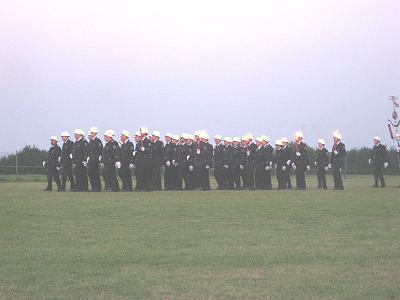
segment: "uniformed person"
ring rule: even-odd
[[[244,154],[242,157],[243,160],[242,163],[243,170],[242,171],[243,184],[242,188],[245,189],[252,190],[255,188],[254,177],[254,160],[256,144],[252,143],[253,137],[251,134],[246,134],[246,135],[242,137],[242,147]]]
[[[286,160],[286,167],[284,170],[282,169],[283,182],[285,186],[285,188],[290,189],[292,189],[291,178],[290,176],[292,152],[291,148],[289,145],[289,141],[286,137],[282,137],[281,140],[282,144],[281,151],[281,158],[282,160]]]
[[[224,144],[223,163],[224,161],[223,170],[223,177],[222,175],[223,181],[223,185],[225,189],[228,189],[233,190],[234,188],[234,182],[232,172],[233,147],[232,142],[233,144],[233,139],[230,137],[225,137],[224,140]]]
[[[295,133],[295,138],[294,149],[291,160],[292,162],[292,166],[295,171],[296,179],[296,185],[297,189],[302,190],[306,190],[305,171],[310,169],[307,146],[304,142],[303,137],[303,133],[299,131]]]
[[[209,178],[209,174],[210,162],[208,140],[209,138],[207,134],[201,133],[196,143],[196,148],[193,154],[194,173],[196,180],[196,188],[198,188],[205,191],[210,189]],[[212,150],[212,145],[211,148]]]
[[[177,179],[177,170],[175,166],[175,163],[177,159],[176,143],[173,142],[173,137],[174,137],[171,133],[167,133],[165,136],[165,141],[166,141],[164,149],[164,163],[165,167],[164,172],[164,189],[168,191],[175,190]]]
[[[265,171],[266,189],[268,190],[272,189],[272,181],[271,170],[273,165],[274,159],[274,151],[273,147],[269,144],[270,139],[267,135],[262,135],[261,137],[263,141],[263,146],[265,150],[265,162],[266,160]]]
[[[184,179],[185,181],[185,190],[192,190],[195,188],[196,184],[194,172],[194,162],[193,160],[196,149],[194,139],[195,138],[191,135],[187,135],[188,138],[186,144],[186,150],[187,154],[186,159],[186,170]]]
[[[141,142],[142,138],[142,135],[140,131],[135,132],[135,139],[136,145],[135,143],[134,160],[135,172],[136,184],[135,191],[141,192],[146,190],[144,178],[144,174],[145,174],[144,170],[145,166],[144,159],[144,151],[142,151],[142,146]]]
[[[243,150],[241,146],[241,138],[239,137],[235,137],[234,136],[232,145],[231,162],[230,168],[231,168],[232,179],[234,183],[234,189],[239,190],[241,190],[242,184],[241,179],[241,175],[242,171],[244,168],[242,164],[244,154]]]
[[[274,158],[276,173],[277,180],[278,182],[278,190],[286,189],[287,188],[287,184],[286,175],[283,173],[286,171],[287,167],[287,159],[282,157],[282,148],[283,144],[281,140],[279,138],[275,143],[275,153]]]
[[[222,190],[226,188],[225,183],[226,185],[226,181],[224,177],[224,166],[228,166],[225,163],[225,147],[223,143],[222,142],[222,137],[221,135],[217,135],[214,137],[215,145],[213,149],[213,156],[214,176],[217,183],[217,190]]]
[[[57,187],[57,191],[62,191],[62,188],[58,172],[60,169],[59,163],[61,155],[61,149],[58,145],[58,139],[55,135],[50,138],[50,143],[51,145],[49,149],[47,154],[47,158],[43,163],[43,167],[45,167],[47,171],[47,187],[43,190],[46,191],[52,191],[52,182],[53,178],[56,183]]]
[[[134,168],[134,159],[133,157],[134,147],[133,143],[129,140],[130,134],[128,130],[123,130],[121,133],[120,140],[121,162],[121,167],[119,170],[119,175],[121,179],[122,183],[122,191],[129,192],[133,190],[132,185],[132,177],[131,173]]]
[[[209,142],[209,138],[208,134],[204,134],[202,138],[202,142],[205,143],[206,151],[206,163],[205,170],[203,176],[203,180],[205,188],[205,190],[209,190],[211,189],[210,180],[209,170],[212,165],[213,153],[213,147]]]
[[[101,140],[97,137],[98,131],[98,127],[91,127],[89,131],[89,138],[88,147],[89,155],[87,159],[87,163],[88,175],[91,187],[91,192],[99,192],[102,190],[101,183],[99,167],[100,162],[103,151],[103,145]]]
[[[380,136],[376,136],[373,141],[374,145],[369,159],[369,163],[373,168],[373,172],[375,180],[375,185],[374,183],[373,187],[379,187],[379,181],[380,183],[380,187],[384,188],[386,186],[385,181],[383,175],[383,169],[388,167],[389,166],[388,162],[388,158],[386,146],[382,145]]]
[[[333,175],[334,179],[334,189],[337,190],[342,190],[344,189],[342,177],[341,173],[344,168],[345,162],[346,151],[345,146],[342,142],[342,135],[338,132],[334,132],[333,135],[334,143],[331,154],[329,167],[332,168]]]
[[[152,149],[152,154],[153,158],[151,161],[151,189],[155,191],[161,191],[162,189],[161,176],[161,168],[163,164],[164,156],[164,144],[160,139],[160,132],[158,131],[153,131],[151,136],[151,140],[153,144]]]
[[[151,191],[152,187],[151,185],[152,181],[151,174],[152,176],[152,164],[153,156],[152,149],[153,143],[150,138],[149,133],[149,131],[147,127],[140,127],[139,131],[140,131],[141,134],[140,149],[142,153],[143,163],[143,189],[146,191]]]
[[[82,191],[88,191],[87,163],[88,153],[88,143],[84,137],[84,131],[80,129],[76,129],[74,133],[75,135],[75,141],[72,156],[72,160],[75,178],[75,191],[81,192]]]
[[[75,181],[73,176],[72,167],[72,160],[71,158],[74,145],[74,144],[70,139],[70,134],[66,131],[65,131],[61,133],[61,137],[63,141],[63,145],[62,146],[60,162],[61,168],[61,187],[62,191],[66,191],[66,186],[67,178],[70,182],[70,190],[74,190],[75,188]]]
[[[261,137],[257,137],[256,140],[256,148],[254,154],[255,177],[255,188],[258,190],[264,190],[267,188],[266,183],[267,179],[266,178],[266,167],[270,165],[267,163],[266,154],[266,150],[263,146],[263,140]]]
[[[113,130],[107,130],[104,134],[105,145],[104,145],[102,157],[101,158],[101,162],[104,166],[103,173],[106,178],[109,185],[109,190],[113,192],[118,192],[120,189],[116,173],[116,168],[119,170],[121,167],[121,153],[120,148],[117,141],[116,142],[113,138],[115,134]]]
[[[328,151],[325,147],[325,143],[326,144],[324,139],[318,139],[317,157],[315,163],[315,167],[316,165],[317,169],[318,189],[327,189],[326,176],[326,171],[328,171],[329,160],[329,156]]]

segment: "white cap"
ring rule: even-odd
[[[222,136],[220,135],[215,135],[215,137],[214,138],[219,140],[223,140]]]
[[[57,136],[52,136],[51,135],[50,140],[58,141],[58,140]]]
[[[203,133],[201,138],[207,140],[209,140],[209,135],[205,133]]]
[[[89,130],[89,133],[98,133],[98,128],[93,126],[93,128],[92,126]]]
[[[231,142],[233,141],[231,137],[226,137],[225,136],[224,141]]]
[[[173,138],[173,134],[171,133],[167,133],[166,132],[165,137],[168,137]]]
[[[187,140],[189,137],[190,136],[186,133],[182,133],[181,135],[181,139],[182,138]]]
[[[249,140],[247,136],[242,136],[241,139],[241,141],[248,141]]]
[[[192,135],[188,135],[188,139],[193,140],[194,140],[194,137]]]
[[[152,136],[160,137],[160,131],[153,131],[152,134]]]
[[[261,143],[264,141],[262,137],[257,137],[256,140],[257,141]]]
[[[70,135],[67,131],[63,131],[60,136],[63,137],[70,137]]]
[[[297,131],[295,134],[295,138],[303,138],[303,133],[301,131]]]
[[[270,141],[270,137],[265,135],[262,135],[261,137],[265,142],[269,142]]]
[[[338,139],[341,140],[342,138],[342,136],[339,131],[335,131],[334,133],[333,131],[333,137]]]
[[[318,142],[318,144],[322,144],[325,145],[326,144],[324,139],[319,139]]]
[[[202,131],[200,130],[196,130],[194,134],[195,136],[199,136],[199,138],[202,133]]]
[[[149,129],[146,127],[140,127],[140,130],[139,131],[143,134],[148,134],[149,133]]]
[[[379,141],[380,142],[381,142],[381,138],[379,136],[375,136],[374,139],[375,140]]]
[[[172,138],[173,139],[177,141],[181,140],[180,139],[180,136],[178,135],[173,135]]]
[[[281,143],[289,143],[289,141],[286,137],[282,137],[281,139]]]
[[[76,129],[74,132],[74,134],[79,135],[85,135],[85,132],[81,129]]]
[[[135,134],[135,136],[141,136],[141,135],[140,131],[136,131]]]
[[[130,132],[127,130],[123,130],[121,133],[121,135],[123,135],[129,138],[130,136]]]
[[[253,140],[254,138],[253,134],[249,133],[247,133],[246,136],[247,140]]]
[[[241,142],[241,138],[239,137],[234,137],[233,140],[235,142]]]
[[[106,130],[104,134],[104,136],[113,137],[114,137],[114,133],[115,134],[113,130]]]
[[[282,146],[283,144],[282,145],[282,141],[283,140],[280,139],[276,140],[275,145]]]

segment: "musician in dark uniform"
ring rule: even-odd
[[[190,135],[187,135],[187,139],[185,151],[187,153],[186,160],[186,172],[184,173],[185,189],[186,190],[192,190],[195,188],[196,184],[195,176],[194,171],[194,160],[193,162],[195,151],[196,153],[196,145],[194,141],[194,137]]]
[[[235,137],[234,136],[232,145],[231,162],[230,167],[231,169],[232,179],[234,183],[234,189],[239,190],[241,190],[242,186],[241,175],[244,168],[243,166],[244,154],[243,149],[241,145],[241,138],[239,137]]]
[[[87,163],[88,151],[88,143],[84,137],[84,131],[80,129],[76,129],[74,133],[76,142],[75,140],[72,156],[72,160],[75,178],[75,191],[81,192],[82,191],[88,191]]]
[[[140,149],[142,153],[143,163],[143,189],[146,191],[151,191],[152,187],[151,185],[152,181],[151,174],[152,176],[152,168],[153,152],[153,148],[152,150],[153,143],[150,138],[149,133],[149,131],[147,127],[140,127],[139,131],[140,131],[141,134]]]
[[[263,140],[261,137],[257,137],[256,140],[256,148],[254,154],[255,176],[255,188],[258,190],[264,190],[267,188],[266,185],[266,169],[267,165],[266,156],[266,151],[264,147],[263,146]]]
[[[75,188],[75,181],[73,176],[72,167],[72,158],[71,160],[74,144],[70,139],[70,135],[68,132],[64,131],[61,135],[63,142],[61,153],[60,163],[61,169],[61,190],[64,191],[66,190],[66,186],[67,178],[70,182],[70,190],[74,190]]]
[[[104,144],[103,153],[101,159],[101,163],[104,164],[104,168],[103,173],[105,177],[106,177],[110,187],[109,187],[112,192],[118,192],[120,189],[119,184],[117,179],[116,168],[119,170],[121,167],[121,155],[120,148],[117,141],[116,142],[113,138],[115,134],[113,130],[107,130],[104,134],[105,146]]]
[[[272,181],[271,170],[273,165],[274,159],[274,151],[273,147],[269,144],[270,139],[268,136],[262,135],[261,137],[263,141],[263,147],[265,150],[265,160],[266,164],[265,165],[265,181],[266,181],[265,185],[267,190],[271,190],[272,188]]]
[[[170,133],[165,134],[165,140],[166,142],[164,148],[164,162],[165,166],[164,173],[164,189],[168,191],[175,190],[176,186],[177,178],[177,170],[174,164],[175,164],[177,158],[176,143],[172,141],[174,136]]]
[[[209,180],[209,167],[210,169],[209,152],[210,150],[208,145],[208,135],[202,132],[199,138],[195,145],[195,150],[192,155],[193,155],[194,173],[196,180],[196,188],[200,189],[205,191],[210,189]]]
[[[224,165],[223,166],[223,174],[222,172],[223,185],[225,189],[233,190],[234,188],[234,182],[232,172],[233,147],[232,142],[233,144],[233,139],[230,137],[225,137],[224,140],[224,144],[223,161]]]
[[[89,155],[87,159],[87,163],[88,175],[91,187],[91,192],[100,192],[102,188],[101,183],[99,167],[101,157],[103,150],[103,145],[101,140],[97,137],[98,129],[97,127],[91,127],[89,131],[89,138],[88,147]]]
[[[315,167],[316,165],[317,169],[318,189],[327,189],[326,176],[326,171],[328,170],[329,160],[329,154],[327,149],[325,148],[325,144],[326,144],[324,139],[318,139],[317,157],[315,163]]]
[[[134,153],[134,160],[135,172],[136,184],[135,191],[142,192],[140,191],[145,191],[144,170],[145,166],[144,159],[144,151],[142,151],[141,140],[142,140],[142,136],[140,131],[135,132],[135,141],[136,143]]]
[[[214,139],[215,143],[215,145],[213,149],[213,156],[214,176],[217,183],[217,190],[222,190],[226,188],[225,186],[224,173],[224,164],[225,166],[224,157],[225,147],[223,143],[222,142],[222,136],[220,135],[216,135]]]
[[[345,161],[346,151],[345,146],[342,142],[342,137],[340,133],[338,132],[334,132],[333,135],[334,140],[334,144],[332,150],[329,167],[331,167],[333,172],[334,182],[334,189],[337,190],[342,190],[344,189],[342,176],[341,173],[343,170],[345,165]]]
[[[373,141],[374,144],[369,161],[369,163],[373,168],[373,172],[375,180],[375,185],[374,183],[373,187],[379,187],[379,181],[380,183],[380,187],[384,188],[386,186],[385,181],[383,175],[383,169],[388,167],[389,166],[388,162],[388,158],[386,146],[382,145],[381,140],[379,136],[376,136]]]
[[[57,191],[62,191],[62,188],[58,172],[60,168],[59,163],[61,155],[61,149],[58,145],[58,138],[55,136],[51,136],[50,141],[51,145],[48,151],[46,161],[43,161],[43,167],[45,167],[47,171],[47,187],[43,190],[46,191],[52,191],[52,182],[53,178],[56,183],[57,187]]]
[[[158,131],[154,131],[152,132],[151,141],[153,142],[152,151],[152,155],[153,159],[151,161],[151,189],[155,191],[161,191],[162,189],[161,176],[161,168],[163,164],[164,156],[164,144],[160,139],[160,132]]]
[[[281,140],[280,139],[275,141],[275,151],[274,160],[276,172],[276,175],[278,183],[278,188],[279,190],[286,189],[287,187],[287,183],[286,178],[284,173],[286,170],[287,166],[287,162],[286,158],[282,158],[282,147],[283,145]]]
[[[284,169],[284,171],[282,167],[282,175],[283,183],[287,189],[292,189],[292,187],[290,173],[292,161],[291,162],[292,154],[292,150],[290,146],[289,147],[289,142],[287,138],[283,137],[281,139],[282,145],[280,155],[281,153],[281,160],[286,160],[286,164]]]
[[[122,191],[128,192],[132,191],[132,177],[131,173],[134,168],[134,161],[133,157],[134,147],[133,143],[129,140],[130,134],[126,129],[121,132],[120,140],[121,162],[121,167],[119,171],[119,175],[121,179],[122,183]]]
[[[292,166],[295,171],[296,177],[296,185],[297,189],[302,190],[306,190],[305,171],[310,169],[307,146],[304,142],[302,132],[296,132],[295,137],[294,149],[291,160],[292,162]]]

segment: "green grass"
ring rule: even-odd
[[[370,189],[372,177],[349,177],[345,182],[346,191],[239,191],[123,193],[43,193],[43,182],[0,182],[0,299],[195,299],[236,298],[243,299],[278,298],[321,299],[400,298],[400,191],[397,187],[400,177],[388,177],[388,189]],[[309,177],[309,186],[315,186],[315,177]]]

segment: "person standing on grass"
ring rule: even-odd
[[[165,166],[164,173],[164,189],[168,191],[174,190],[175,188],[176,176],[177,176],[176,172],[176,168],[174,166],[175,161],[177,160],[177,156],[176,145],[173,141],[173,134],[169,133],[165,133],[165,141],[166,141],[164,149],[164,162]]]
[[[104,134],[105,145],[103,149],[103,153],[102,155],[101,162],[104,166],[103,173],[107,181],[112,192],[117,192],[120,190],[119,185],[116,174],[116,168],[119,169],[121,168],[121,155],[120,148],[117,142],[113,138],[115,134],[113,130],[107,130]]]
[[[81,129],[76,129],[74,133],[75,135],[75,140],[76,140],[74,144],[72,156],[72,160],[75,178],[75,191],[79,192],[84,191],[88,191],[87,163],[88,151],[88,143],[84,137],[85,132]]]
[[[61,190],[64,191],[66,190],[66,185],[67,177],[70,182],[70,189],[73,190],[75,189],[75,181],[73,176],[72,167],[72,161],[71,157],[74,145],[74,144],[70,139],[70,134],[66,131],[65,131],[61,133],[61,137],[63,141],[60,160],[61,170],[61,177],[62,175],[61,184]]]
[[[256,140],[256,148],[254,152],[254,157],[255,179],[255,188],[258,190],[264,190],[268,187],[266,186],[267,178],[266,180],[267,174],[266,167],[269,165],[266,157],[267,155],[265,147],[263,147],[263,141],[262,137],[257,137]]]
[[[278,190],[286,189],[287,188],[284,171],[285,172],[287,167],[287,163],[286,159],[282,157],[282,146],[283,146],[282,142],[279,138],[275,143],[275,149],[274,162],[276,171],[276,175],[278,183]]]
[[[381,138],[377,135],[373,140],[374,145],[369,159],[369,163],[373,168],[373,172],[375,180],[375,184],[372,186],[376,188],[379,187],[379,180],[380,182],[380,187],[382,188],[386,187],[385,182],[383,175],[383,169],[385,169],[389,166],[388,162],[388,158],[386,146],[382,145],[381,142]]]
[[[329,156],[328,151],[325,147],[325,143],[326,144],[324,139],[319,139],[318,141],[317,156],[315,163],[315,165],[317,169],[318,189],[327,189],[326,176],[326,171],[328,170],[329,160]]]
[[[52,182],[53,178],[56,183],[57,187],[57,191],[62,191],[62,188],[61,183],[59,177],[58,170],[60,169],[59,164],[60,159],[61,155],[61,149],[58,145],[58,138],[55,136],[51,136],[50,141],[51,145],[48,151],[46,161],[43,161],[43,167],[45,167],[47,171],[47,187],[43,190],[46,191],[52,191]]]
[[[266,154],[264,155],[266,155],[265,160],[266,158],[265,173],[266,187],[267,191],[272,189],[272,184],[271,171],[274,159],[274,152],[273,148],[269,143],[270,139],[267,135],[262,135],[261,137],[263,141],[263,146],[265,150]]]
[[[102,189],[100,176],[99,165],[101,157],[103,150],[103,145],[101,141],[97,136],[98,132],[98,127],[91,127],[89,131],[88,154],[87,163],[88,175],[91,187],[91,192],[101,192]]]
[[[120,138],[121,160],[121,167],[119,171],[119,175],[121,179],[122,183],[122,191],[128,192],[132,191],[132,177],[131,172],[134,168],[133,159],[134,145],[129,139],[130,134],[128,130],[122,130]]]
[[[242,164],[244,153],[241,146],[241,138],[239,137],[234,137],[233,140],[231,152],[231,163],[230,165],[232,180],[234,184],[234,189],[237,190],[241,190],[242,187],[241,176],[242,169],[244,168]]]
[[[225,137],[224,140],[224,148],[223,161],[224,161],[222,177],[223,181],[223,186],[224,184],[225,189],[233,190],[234,188],[234,184],[232,172],[232,155],[233,145],[232,147],[233,139],[230,137]]]
[[[217,135],[214,137],[215,145],[213,151],[213,155],[214,177],[215,177],[217,184],[217,190],[222,190],[226,188],[225,184],[226,182],[224,179],[224,167],[225,163],[224,161],[225,147],[222,142],[222,138],[223,139],[221,135]]]
[[[287,189],[292,189],[291,179],[290,175],[292,152],[291,148],[289,145],[289,141],[286,137],[282,137],[281,139],[282,145],[280,155],[281,162],[282,168],[282,182],[286,190]]]
[[[344,190],[342,175],[343,174],[341,174],[344,168],[345,163],[345,159],[346,153],[345,144],[342,143],[342,135],[338,132],[334,132],[333,134],[334,144],[332,150],[330,161],[329,168],[332,168],[333,172],[334,182],[334,189],[337,190]]]
[[[310,170],[308,155],[307,146],[304,142],[303,137],[303,133],[299,131],[295,133],[295,138],[294,151],[292,154],[292,166],[295,171],[296,177],[296,186],[298,190],[306,190],[305,170]]]
[[[151,140],[153,144],[152,148],[153,158],[151,162],[151,189],[154,191],[161,191],[162,189],[161,176],[161,167],[163,164],[163,158],[164,144],[160,139],[160,132],[158,131],[153,131],[151,136]]]

